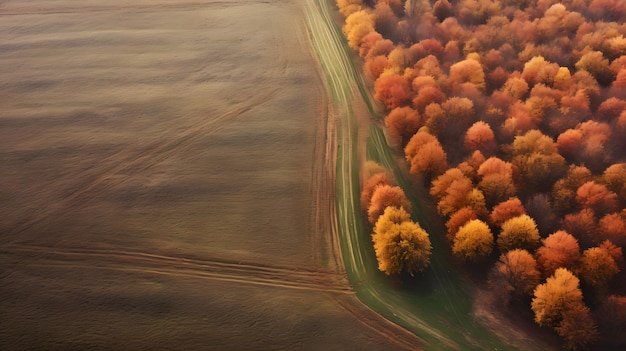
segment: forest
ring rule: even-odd
[[[626,1],[614,0],[337,0],[338,9],[345,17],[344,32],[349,46],[361,57],[366,75],[371,78],[376,98],[387,109],[384,123],[393,144],[404,153],[407,166],[416,183],[427,188],[446,224],[449,252],[469,270],[480,270],[480,275],[508,308],[531,311],[537,326],[551,329],[562,338],[564,348],[570,350],[625,347],[626,338],[626,275],[622,250],[626,243],[626,97]],[[414,274],[428,268],[431,252],[430,236],[411,217],[411,203],[388,171],[370,168],[362,186],[361,206],[372,229],[372,239],[380,270],[389,275]]]

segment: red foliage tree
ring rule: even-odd
[[[389,130],[390,135],[395,139],[399,141],[402,146],[405,146],[409,140],[417,131],[421,125],[421,118],[418,112],[409,107],[397,107],[390,112],[385,119],[385,124]]]

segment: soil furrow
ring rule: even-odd
[[[18,256],[22,261],[25,257],[33,264],[38,264],[44,260],[48,264],[53,261],[58,264],[85,267],[108,267],[141,271],[150,271],[191,276],[195,275],[227,281],[256,283],[261,284],[347,293],[354,293],[343,276],[322,271],[312,271],[239,263],[232,263],[220,261],[199,260],[116,250],[76,249],[19,246],[11,246],[0,251],[4,255]],[[84,263],[77,266],[76,262]]]

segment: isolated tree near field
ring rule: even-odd
[[[527,250],[516,249],[501,255],[499,260],[495,265],[491,273],[489,278],[492,285],[502,288],[516,300],[524,296],[531,294],[540,281],[541,276],[537,268],[537,262]]]
[[[490,223],[494,226],[499,227],[505,222],[511,218],[520,216],[526,214],[526,210],[520,200],[516,197],[512,197],[505,201],[501,202],[495,206],[493,208],[489,218]]]
[[[360,198],[360,203],[362,211],[367,212],[370,206],[372,196],[377,187],[384,185],[391,185],[390,178],[386,172],[374,174],[370,177],[364,182]]]
[[[461,227],[466,224],[470,221],[478,218],[476,212],[470,207],[463,207],[456,212],[452,214],[447,222],[446,221],[447,234],[446,236],[450,242],[454,242],[456,234]]]
[[[561,267],[573,270],[581,256],[578,241],[570,234],[563,230],[559,230],[541,241],[543,245],[536,251],[537,261],[545,277],[553,274],[557,268]]]
[[[580,280],[566,268],[558,268],[552,277],[547,278],[546,283],[538,285],[534,291],[534,297],[531,304],[531,307],[535,315],[535,322],[541,326],[556,327],[563,319],[568,310],[583,304],[582,297],[582,292],[579,286]]]
[[[504,252],[515,249],[524,249],[533,252],[539,245],[539,232],[535,222],[529,215],[522,215],[520,216],[511,218],[502,224],[501,231],[497,241],[498,247],[502,252]]]
[[[594,211],[596,215],[601,216],[610,213],[618,212],[619,206],[619,202],[616,194],[610,191],[603,185],[592,181],[590,181],[585,183],[577,189],[576,198],[577,203],[583,208],[588,208]]]
[[[401,188],[397,186],[382,185],[375,188],[370,201],[370,205],[368,209],[368,219],[371,224],[375,224],[379,217],[387,207],[395,207],[404,208],[407,212],[411,212],[411,204],[404,192]]]
[[[399,107],[392,110],[385,118],[385,124],[389,130],[390,135],[395,139],[399,141],[402,146],[405,146],[413,135],[417,132],[421,125],[421,117],[417,111],[409,107]]]
[[[607,251],[597,247],[593,247],[584,251],[581,260],[581,268],[580,275],[583,281],[588,284],[595,287],[603,287],[607,285],[609,280],[619,272],[619,269],[615,261]]]
[[[428,235],[418,224],[411,221],[409,215],[402,208],[392,207],[387,207],[376,223],[372,237],[376,255],[379,265],[379,269],[388,275],[397,275],[404,271],[408,273],[412,276],[416,273],[423,271],[428,267],[432,248]]]
[[[454,238],[452,249],[454,255],[466,261],[475,261],[490,255],[493,249],[494,241],[493,235],[487,224],[480,220],[476,219],[468,222],[459,229]]]
[[[497,145],[495,139],[495,135],[489,124],[482,121],[477,121],[467,131],[465,135],[464,142],[465,147],[470,151],[479,150],[484,156],[490,156],[497,151]]]

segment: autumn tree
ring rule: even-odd
[[[421,125],[421,117],[417,111],[409,107],[399,107],[392,110],[385,119],[385,124],[389,130],[390,135],[395,139],[399,141],[403,147],[417,131]]]
[[[618,349],[626,343],[626,335],[623,330],[626,330],[626,296],[610,295],[601,304],[596,314],[601,334],[604,337],[602,341],[615,349]]]
[[[586,71],[590,73],[601,85],[606,86],[610,85],[614,78],[614,74],[611,70],[609,64],[609,60],[605,57],[601,51],[590,51],[582,56],[575,65],[577,69]]]
[[[526,214],[526,210],[520,200],[516,197],[512,197],[505,201],[501,202],[497,205],[493,207],[492,211],[489,218],[490,223],[494,226],[499,227],[505,222],[511,218],[520,216]]]
[[[597,247],[593,247],[584,251],[581,260],[581,270],[580,275],[583,281],[588,284],[595,287],[603,287],[607,285],[609,280],[619,272],[619,269],[615,261],[608,251]]]
[[[600,242],[601,240],[598,230],[598,221],[593,211],[593,210],[586,208],[578,212],[566,215],[562,222],[562,228],[579,240],[580,244],[584,247],[589,247]]]
[[[618,213],[611,213],[613,214],[608,214],[601,218],[599,222],[599,232],[602,238],[605,238],[615,243],[620,246],[626,246],[626,222],[622,214]]]
[[[504,161],[496,157],[491,157],[481,164],[477,171],[477,175],[481,178],[477,186],[485,195],[488,206],[493,206],[498,203],[506,200],[516,195],[516,188],[513,182],[513,171],[512,164]]]
[[[358,10],[347,16],[345,23],[343,27],[343,32],[348,40],[348,43],[351,48],[358,51],[363,37],[373,31],[374,31],[374,20],[371,14],[364,10]]]
[[[480,89],[485,90],[485,74],[481,65],[477,60],[467,59],[453,64],[450,68],[449,81],[453,86],[457,86],[463,83],[470,83]]]
[[[606,168],[602,175],[601,181],[609,190],[617,194],[619,199],[623,202],[626,201],[626,163],[616,163]]]
[[[580,258],[580,250],[578,242],[572,235],[563,230],[559,230],[542,240],[542,246],[537,250],[536,255],[539,266],[544,274],[544,276],[549,276],[553,274],[557,268],[561,267],[573,270]]]
[[[465,147],[471,151],[479,150],[484,156],[492,156],[497,150],[497,145],[495,139],[495,135],[489,124],[479,121],[473,124],[467,131],[465,135],[464,142]]]
[[[370,201],[370,205],[368,209],[368,219],[371,224],[375,224],[379,217],[387,207],[397,207],[402,208],[409,212],[411,209],[411,204],[404,192],[399,186],[381,185],[375,188]]]
[[[576,196],[576,192],[581,185],[593,179],[593,175],[589,169],[583,166],[570,165],[565,177],[555,182],[552,191],[553,207],[562,215],[571,212],[577,205],[575,200]]]
[[[503,223],[501,228],[501,232],[497,240],[498,248],[503,252],[519,248],[532,251],[539,245],[539,233],[535,221],[527,215],[523,215],[511,218]]]
[[[374,85],[375,93],[374,98],[384,103],[388,109],[394,109],[398,107],[406,106],[411,103],[412,93],[408,82],[402,75],[395,73],[390,73],[388,74],[381,74],[375,82]]]
[[[563,316],[563,318],[557,327],[554,328],[557,333],[563,338],[565,349],[574,351],[584,349],[593,344],[598,340],[599,334],[596,323],[592,316],[588,307],[583,304],[574,304]]]
[[[415,175],[420,175],[424,176],[425,183],[429,184],[431,179],[443,173],[448,167],[447,160],[447,156],[437,138],[425,131],[418,131],[411,139],[405,148],[405,156],[410,165],[410,172]]]
[[[385,172],[384,172],[374,174],[365,181],[363,185],[361,193],[360,200],[361,209],[366,212],[370,208],[371,199],[377,187],[384,185],[391,185],[390,179],[389,175]]]
[[[337,0],[336,2],[340,12],[345,16],[347,17],[353,13],[358,11],[362,9],[363,1],[361,0]]]
[[[528,215],[535,220],[540,233],[551,233],[559,228],[559,219],[553,209],[553,206],[548,195],[543,193],[533,195],[526,200],[524,204]]]
[[[527,187],[539,191],[551,189],[554,182],[563,176],[567,170],[565,159],[558,152],[556,144],[551,138],[543,134],[538,130],[531,130],[523,136],[516,137],[513,144],[513,156],[512,163],[517,166],[520,170]]]
[[[546,283],[538,285],[535,289],[531,307],[535,315],[535,322],[541,326],[555,327],[559,325],[567,311],[576,305],[583,304],[582,297],[582,292],[579,286],[580,280],[566,268],[558,268],[553,275],[547,278]]]
[[[453,242],[457,232],[462,226],[466,224],[470,221],[478,218],[476,212],[470,207],[463,207],[451,215],[449,219],[446,223],[447,233],[447,238],[452,242]]]
[[[423,271],[428,267],[432,248],[428,234],[416,223],[410,220],[410,216],[404,209],[395,207],[387,207],[382,215],[378,218],[372,235],[372,239],[379,267],[381,271],[388,275],[396,275],[407,271],[412,277],[415,273]]]
[[[618,212],[619,206],[619,202],[616,194],[610,191],[603,185],[593,181],[589,181],[580,186],[577,190],[576,195],[576,202],[583,208],[588,208],[594,211],[596,215],[601,216],[610,213]]]
[[[476,219],[468,222],[459,229],[454,238],[452,249],[454,255],[466,261],[475,261],[490,255],[493,249],[494,242],[494,238],[488,225],[480,220]]]
[[[437,210],[442,216],[447,216],[465,206],[469,206],[469,196],[473,188],[471,180],[464,176],[458,168],[451,168],[432,182],[432,186],[430,191],[432,195],[438,198]]]
[[[575,350],[586,347],[596,341],[598,337],[597,325],[591,316],[590,311],[583,301],[578,278],[565,268],[558,268],[552,277],[547,278],[546,283],[538,285],[535,289],[531,307],[535,315],[535,320],[537,324],[554,328],[557,333],[564,339],[564,345],[566,349]]]
[[[540,274],[537,268],[537,262],[527,250],[515,249],[501,255],[499,260],[495,265],[489,276],[490,284],[499,291],[506,291],[514,300],[518,300],[527,295],[531,294],[540,281]]]

